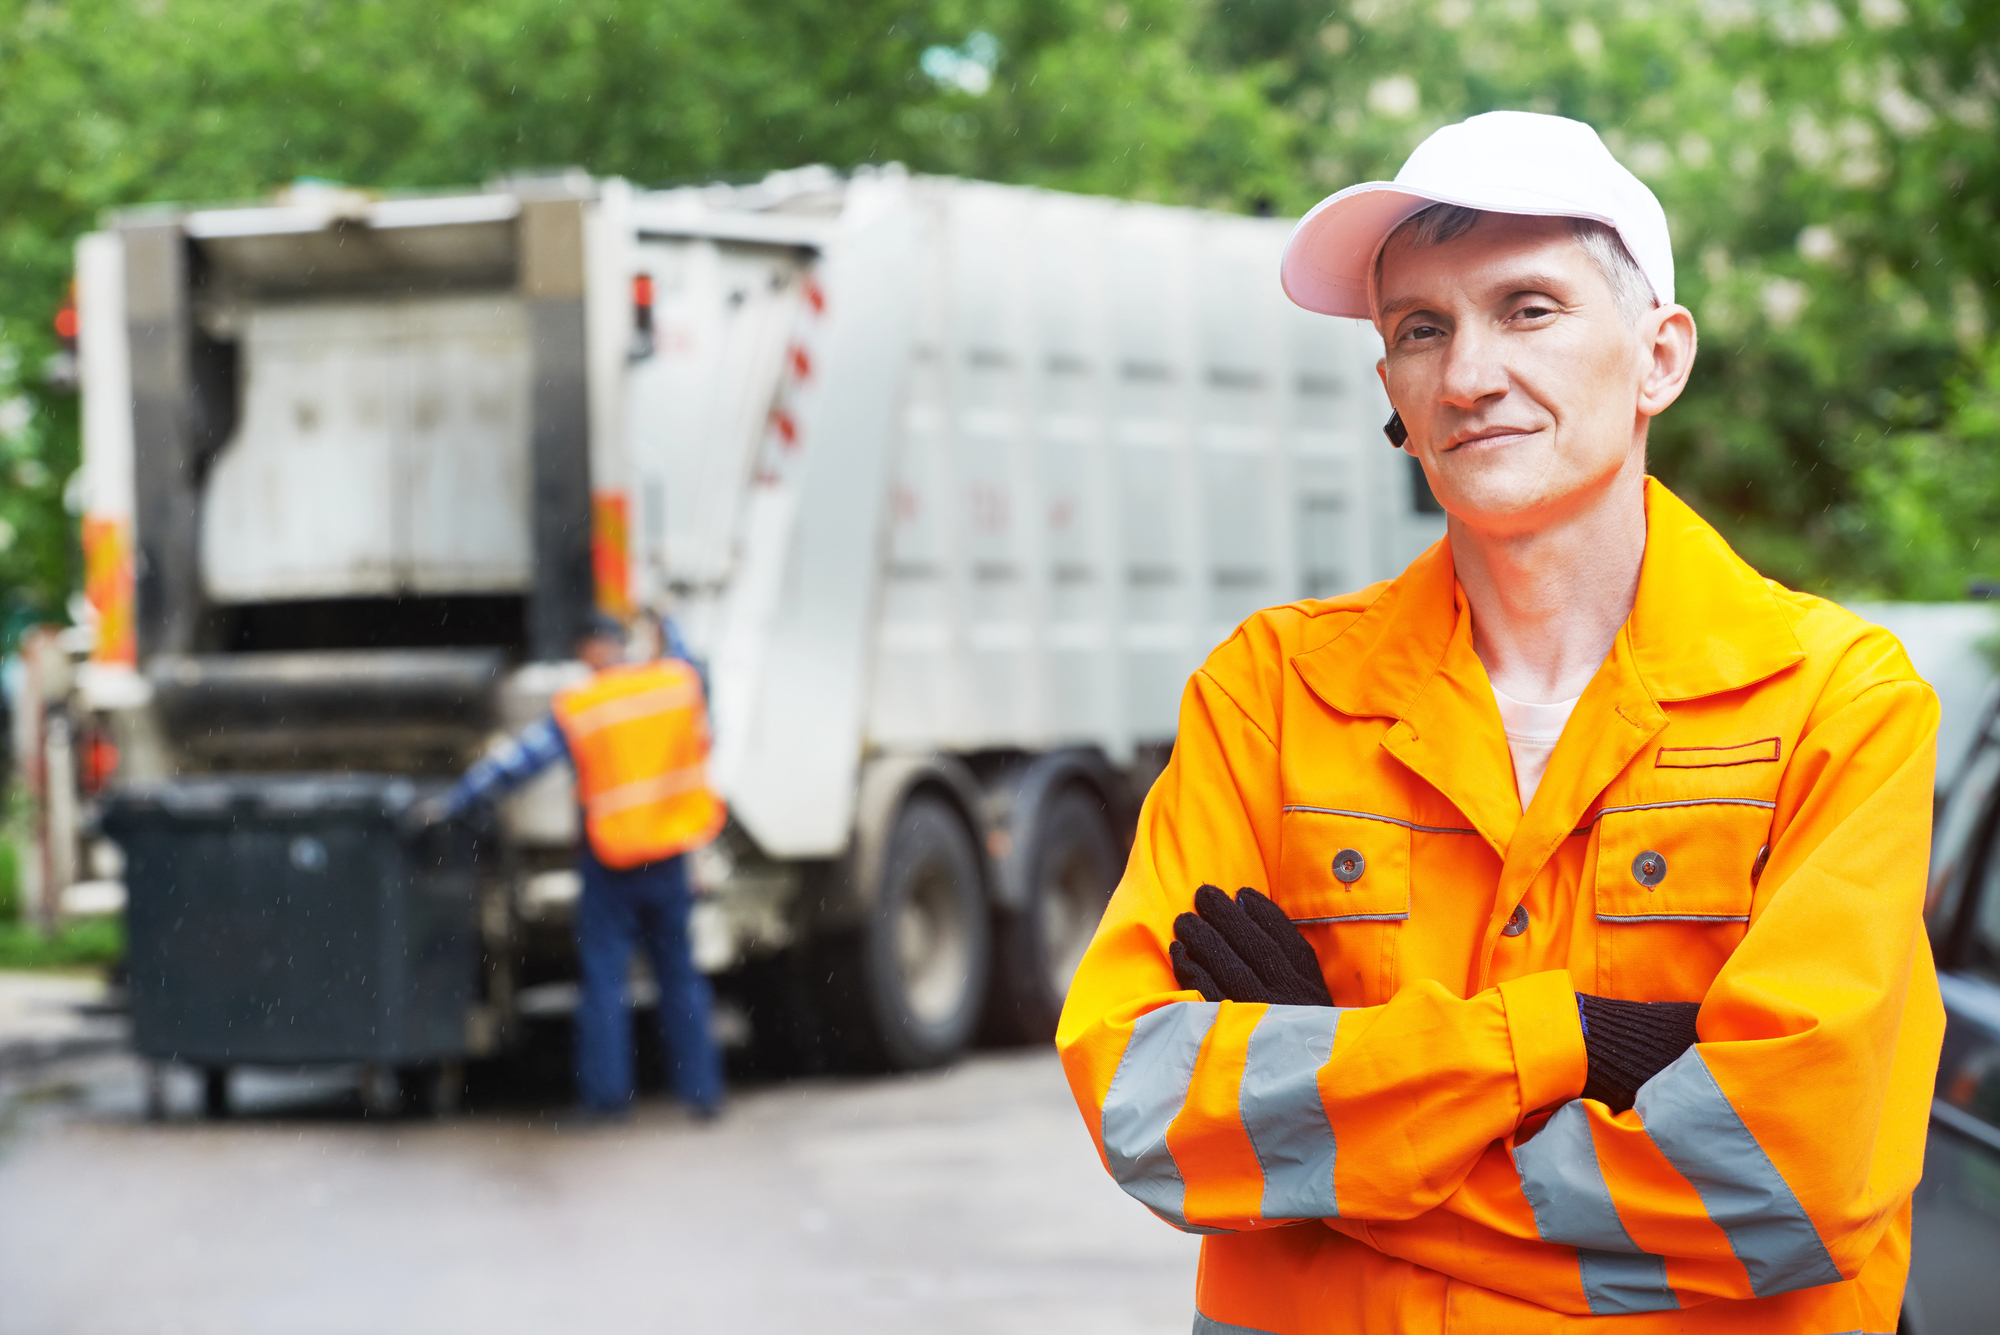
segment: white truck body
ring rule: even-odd
[[[1252,610],[1390,577],[1443,531],[1440,515],[1420,512],[1407,460],[1385,446],[1373,329],[1298,311],[1278,291],[1275,266],[1289,223],[883,171],[840,180],[808,170],[752,187],[639,192],[600,182],[586,210],[592,478],[598,524],[622,515],[625,541],[604,533],[631,604],[671,609],[712,674],[716,781],[738,822],[776,858],[835,857],[850,840],[861,759],[879,748],[963,752],[1092,744],[1121,764],[1141,745],[1171,741],[1184,678]],[[532,581],[529,316],[518,293],[381,294],[261,299],[223,315],[240,348],[238,425],[209,468],[199,530],[200,577],[211,603],[527,591]],[[130,524],[131,430],[116,233],[82,243],[87,494],[92,519]],[[367,204],[405,236],[503,225],[517,213],[505,193]],[[184,220],[189,237],[250,248],[269,235],[329,224],[311,205],[196,211]],[[632,357],[632,279],[645,273],[657,292],[651,355]]]
[[[1091,744],[1121,764],[1141,745],[1172,740],[1183,682],[1211,648],[1256,608],[1390,577],[1442,532],[1441,515],[1418,513],[1406,459],[1386,447],[1373,329],[1305,314],[1282,298],[1274,275],[1287,224],[1008,187],[887,174],[850,181],[812,238],[820,249],[812,265],[726,239],[735,215],[727,192],[684,191],[636,199],[637,262],[661,283],[660,354],[629,372],[627,481],[640,497],[633,573],[644,598],[670,597],[713,666],[718,781],[737,817],[768,852],[787,857],[832,856],[849,840],[860,759],[873,748],[962,752]],[[743,286],[778,296],[731,309]]]
[[[577,176],[396,200],[320,188],[270,204],[129,214],[79,244],[86,561],[98,643],[77,699],[120,742],[122,780],[164,780],[205,770],[368,769],[442,778],[548,708],[589,610],[672,615],[711,681],[714,784],[728,803],[732,829],[695,864],[714,894],[694,924],[700,964],[718,972],[810,948],[813,989],[903,970],[904,982],[825,999],[873,1037],[870,1061],[922,1065],[962,1046],[992,977],[985,1032],[1044,1033],[1123,856],[1120,839],[1173,738],[1185,678],[1253,610],[1391,578],[1444,528],[1410,458],[1387,447],[1374,330],[1291,307],[1276,283],[1287,222],[930,177],[889,169],[649,192]],[[548,921],[574,891],[575,805],[567,773],[549,773],[507,804],[514,922]],[[488,986],[504,1029],[509,982]],[[1008,995],[1006,970],[1042,980]]]

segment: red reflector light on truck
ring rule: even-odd
[[[633,332],[628,351],[628,361],[639,362],[651,357],[655,350],[653,314],[654,296],[654,283],[650,273],[634,274],[632,285],[633,313]]]

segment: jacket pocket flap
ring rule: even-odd
[[[1390,817],[1326,808],[1287,806],[1282,827],[1281,878],[1272,897],[1296,923],[1403,920],[1409,916],[1412,829],[1408,824]]]
[[[1749,917],[1759,850],[1768,841],[1773,803],[1728,797],[1606,808],[1599,814],[1594,903],[1599,922],[1699,920],[1744,922]]]

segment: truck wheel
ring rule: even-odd
[[[977,850],[957,811],[939,797],[920,794],[907,802],[896,817],[877,894],[858,931],[833,944],[827,986],[841,1041],[864,1065],[896,1070],[937,1066],[962,1052],[979,1019],[989,966],[990,930]]]
[[[1071,980],[1121,874],[1124,858],[1094,793],[1078,784],[1064,788],[1046,806],[1031,837],[1027,902],[1015,911],[1003,913],[997,927],[994,971],[986,1027],[989,1038],[1004,1043],[1050,1042]]]

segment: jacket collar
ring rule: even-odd
[[[1648,536],[1635,603],[1625,628],[1633,670],[1656,701],[1689,700],[1745,687],[1776,674],[1805,656],[1771,587],[1732,551],[1718,533],[1656,479],[1646,479]],[[1348,715],[1406,720],[1441,668],[1466,615],[1447,538],[1427,549],[1339,636],[1290,660],[1308,686],[1325,704]]]
[[[1634,610],[1628,622],[1635,670],[1659,701],[1689,700],[1734,690],[1762,681],[1801,661],[1806,655],[1792,628],[1793,621],[1767,581],[1738,556],[1716,530],[1655,479],[1647,479],[1648,539]]]

